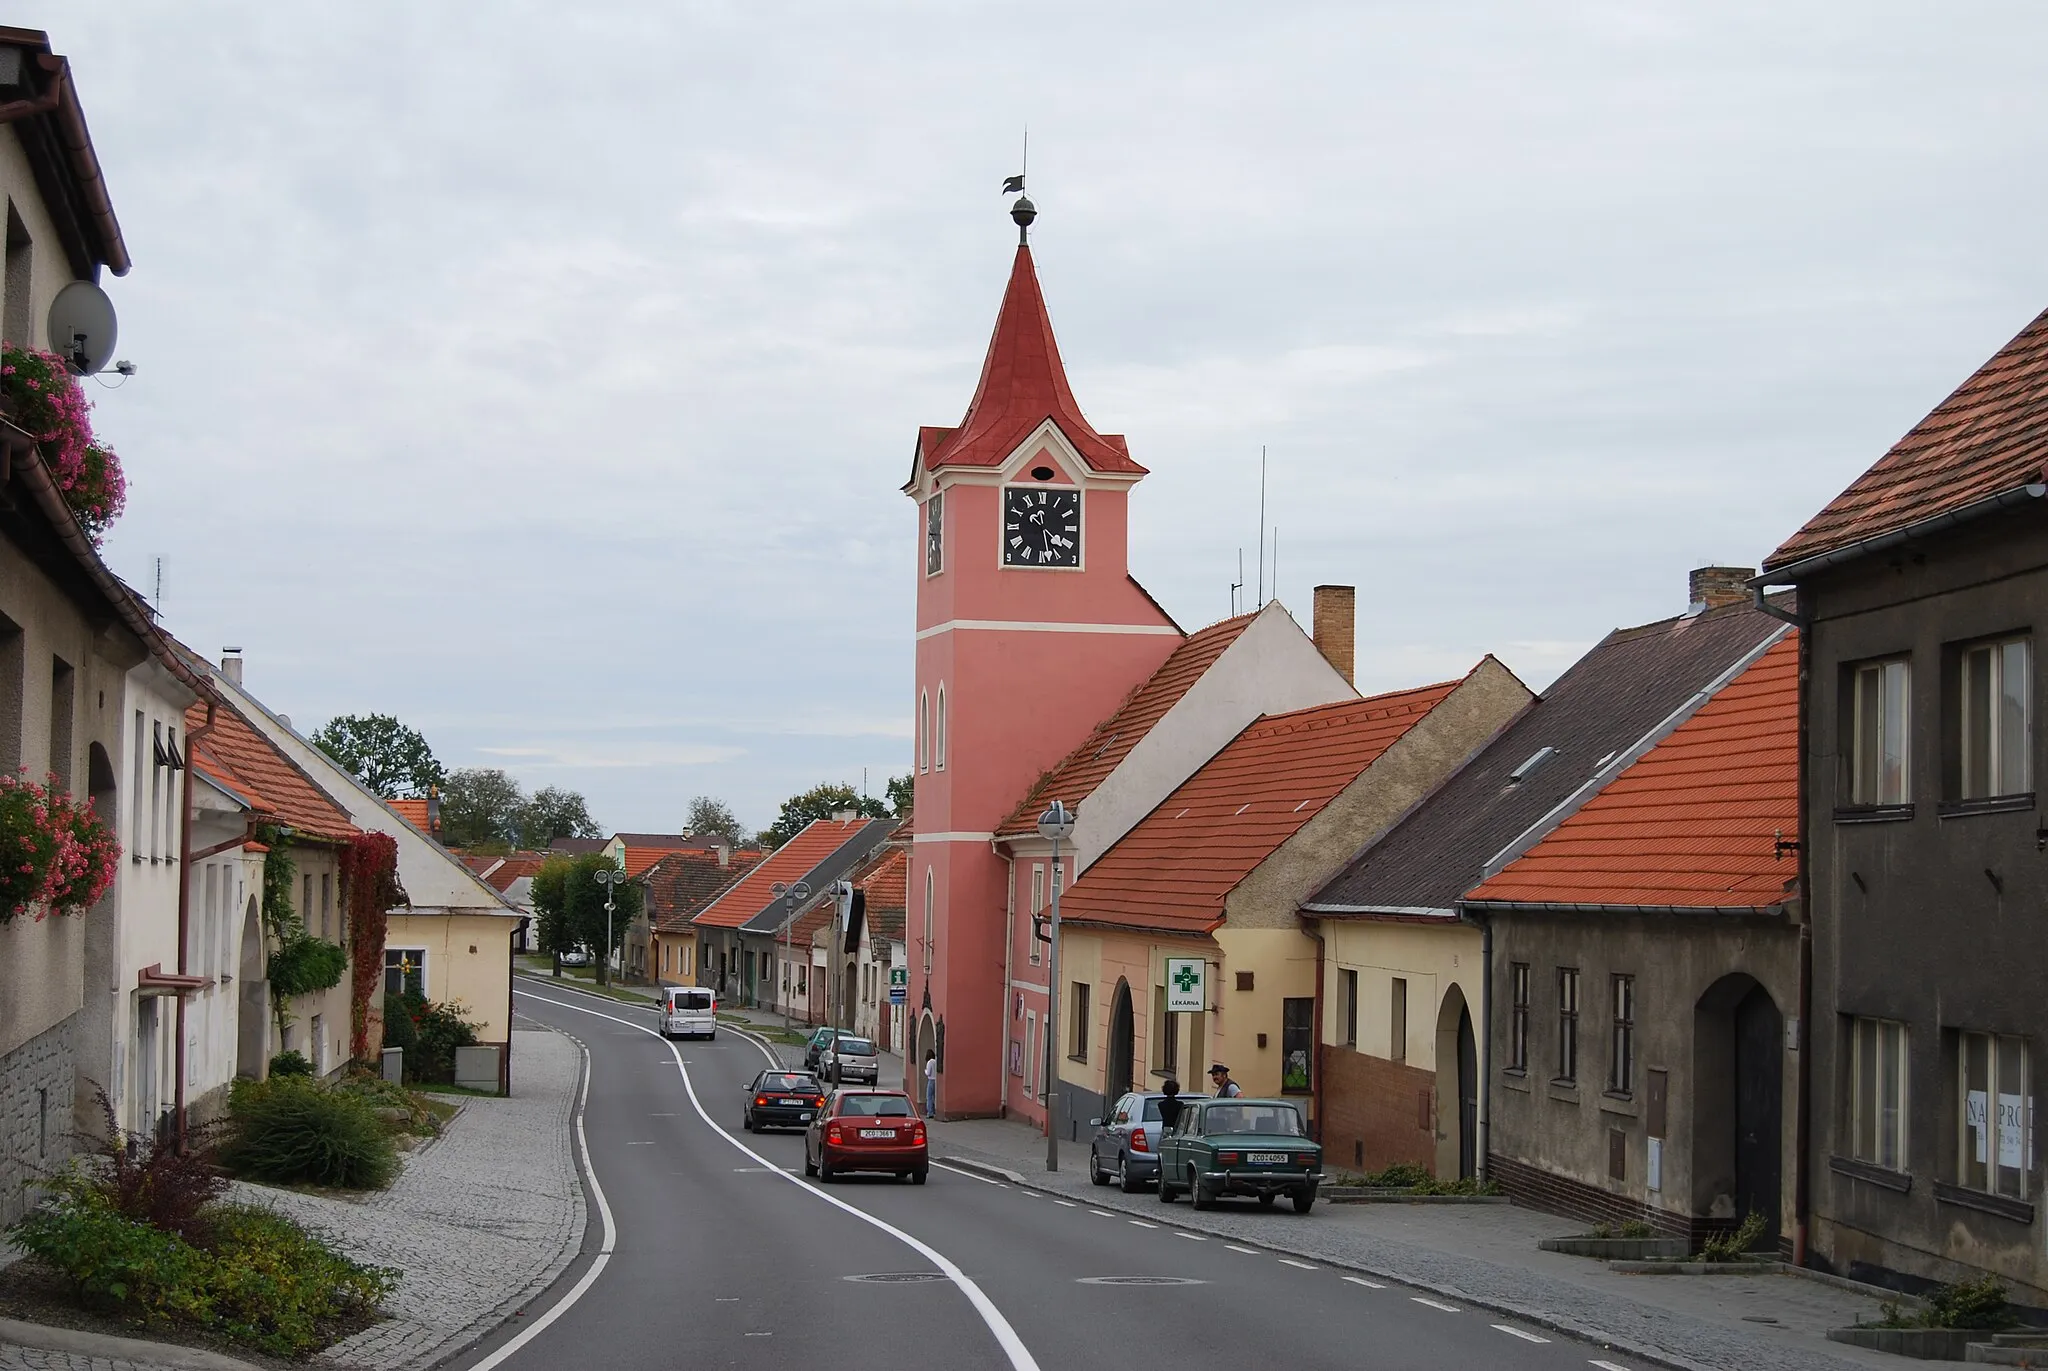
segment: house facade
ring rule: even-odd
[[[1992,1273],[2009,1283],[2015,1303],[2048,1308],[2048,1233],[2034,1105],[2048,1044],[2048,952],[2040,912],[2048,902],[2037,779],[2043,766],[2035,644],[2048,622],[2048,406],[2048,313],[2033,321],[1765,562],[1761,585],[1795,586],[1804,650],[1805,865],[1811,900],[1810,1112],[1808,1254],[1815,1263],[1855,1277],[1906,1286]]]

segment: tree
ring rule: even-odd
[[[712,797],[700,795],[691,800],[685,822],[685,831],[693,835],[720,835],[735,843],[740,841],[744,831],[732,809],[722,801]]]
[[[622,943],[627,926],[643,911],[643,891],[638,882],[621,882],[615,888],[609,947],[606,938],[606,888],[594,878],[597,872],[612,865],[602,853],[579,856],[556,855],[547,859],[533,879],[532,890],[541,950],[556,954],[587,947],[597,954],[599,983],[609,983],[610,956]]]
[[[442,841],[453,848],[515,842],[520,836],[520,821],[528,801],[518,781],[504,770],[495,768],[461,768],[449,774],[441,790],[440,823]]]
[[[421,733],[387,714],[337,716],[312,735],[311,741],[375,793],[385,798],[422,796],[444,780],[446,774]]]
[[[851,785],[826,783],[815,786],[785,801],[775,823],[759,835],[764,849],[779,847],[814,820],[829,818],[836,812],[851,811],[863,818],[890,818],[888,808],[879,799],[858,794]]]
[[[518,812],[517,823],[519,841],[523,847],[545,849],[558,837],[594,838],[603,836],[603,832],[589,812],[587,801],[581,793],[558,786],[544,786],[537,790]]]
[[[914,791],[914,776],[908,772],[900,776],[889,778],[886,787],[886,794],[892,817],[907,818],[912,815]]]

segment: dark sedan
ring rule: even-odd
[[[1292,1100],[1231,1098],[1197,1100],[1161,1138],[1159,1198],[1170,1203],[1180,1193],[1191,1193],[1195,1208],[1209,1209],[1220,1195],[1251,1195],[1267,1206],[1286,1193],[1298,1213],[1310,1212],[1323,1179],[1321,1146],[1309,1139],[1299,1109]]]
[[[747,1086],[743,1114],[743,1130],[754,1131],[770,1128],[806,1128],[824,1103],[824,1093],[818,1080],[811,1073],[764,1070]]]

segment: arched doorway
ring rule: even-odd
[[[1120,978],[1113,999],[1110,1018],[1104,1101],[1105,1107],[1111,1106],[1116,1099],[1131,1089],[1134,1081],[1134,1016],[1130,989],[1126,980]]]
[[[1461,987],[1452,983],[1440,1003],[1436,1029],[1436,1090],[1438,1125],[1436,1171],[1439,1176],[1475,1177],[1477,1170],[1478,1069],[1475,1033],[1470,1009]]]
[[[270,1021],[261,921],[256,896],[248,898],[242,925],[238,963],[237,1075],[260,1080],[267,1070],[268,1029]]]
[[[905,1056],[906,1089],[927,1113],[935,1113],[935,1102],[928,1100],[925,1083],[924,1068],[926,1060],[934,1054],[935,1037],[933,1016],[927,1009],[917,1017],[911,1036],[911,1042]]]
[[[1717,981],[1696,1003],[1692,1117],[1694,1215],[1738,1223],[1751,1212],[1763,1215],[1771,1238],[1780,1232],[1782,1205],[1784,1019],[1769,992],[1749,975],[1735,972]]]

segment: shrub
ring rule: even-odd
[[[149,1132],[134,1134],[120,1130],[112,1103],[103,1089],[95,1089],[95,1100],[105,1122],[104,1133],[89,1143],[100,1164],[97,1172],[75,1183],[86,1184],[119,1216],[189,1239],[203,1228],[202,1210],[225,1194],[230,1184],[214,1165],[210,1153],[216,1130],[211,1124],[188,1131],[188,1150],[181,1152],[174,1138]]]
[[[261,1181],[355,1189],[381,1188],[389,1183],[396,1166],[395,1149],[374,1105],[361,1097],[308,1078],[287,1076],[264,1082],[239,1082],[230,1094],[229,1137],[221,1158],[242,1176]]]
[[[296,930],[271,954],[268,966],[268,978],[273,998],[283,1000],[328,989],[339,984],[347,968],[347,954],[339,945]]]
[[[376,1072],[361,1064],[352,1064],[347,1073],[333,1083],[333,1088],[362,1099],[380,1112],[392,1130],[425,1137],[438,1136],[441,1124],[425,1097],[398,1084],[386,1081]],[[393,1116],[401,1111],[405,1116],[403,1122],[397,1121]]]
[[[1383,1188],[1408,1189],[1429,1183],[1433,1178],[1425,1168],[1411,1163],[1397,1163],[1363,1177],[1367,1186]]]
[[[407,1082],[453,1083],[456,1048],[477,1043],[476,1026],[451,1005],[431,1002],[415,992],[387,994],[384,1001],[385,1045],[403,1048],[404,1076]]]
[[[295,1049],[280,1052],[271,1058],[268,1067],[269,1077],[311,1077],[314,1071],[311,1061]]]
[[[1928,1309],[1923,1318],[1925,1327],[1961,1329],[2001,1329],[2014,1322],[2007,1301],[2007,1288],[1997,1276],[1987,1275],[1973,1281],[1938,1285],[1927,1297]]]
[[[1714,1235],[1703,1243],[1700,1255],[1706,1262],[1730,1262],[1744,1260],[1764,1236],[1767,1222],[1763,1214],[1752,1211],[1734,1231]]]
[[[1585,1235],[1588,1239],[1603,1240],[1612,1238],[1614,1234],[1611,1225],[1604,1221],[1600,1221],[1593,1224],[1587,1231]]]
[[[1641,1220],[1628,1220],[1619,1225],[1617,1236],[1624,1239],[1647,1239],[1653,1237],[1653,1229],[1648,1222]]]

